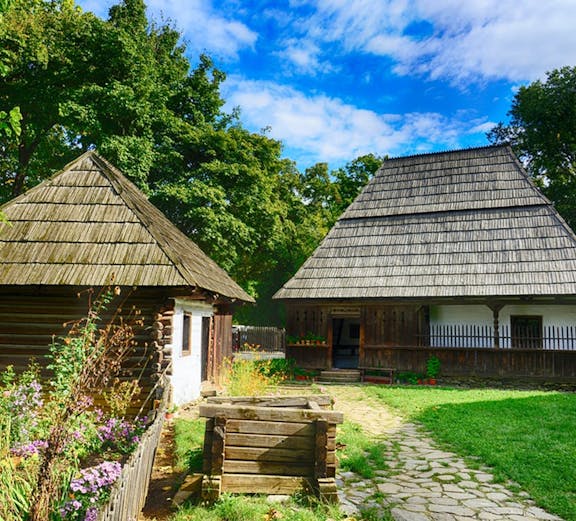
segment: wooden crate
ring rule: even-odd
[[[213,502],[223,492],[244,493],[291,494],[299,490],[315,491],[324,501],[337,502],[335,481],[336,467],[335,441],[337,425],[343,422],[343,414],[330,410],[332,399],[324,395],[301,397],[213,398],[200,407],[200,416],[208,418],[205,431],[202,493],[204,501]]]

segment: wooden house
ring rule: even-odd
[[[403,371],[423,372],[430,354],[440,357],[442,375],[576,377],[576,236],[546,198],[539,192],[508,145],[479,148],[388,159],[297,273],[274,296],[285,301],[287,309],[287,333],[291,338],[287,356],[295,357],[299,364],[311,368],[383,367]],[[305,338],[323,337],[326,342],[319,345],[304,345]]]
[[[128,314],[137,309],[143,323],[136,331],[137,349],[129,362],[145,375],[144,385],[150,387],[163,371],[171,376],[175,404],[186,402],[199,396],[201,381],[216,379],[223,357],[231,355],[232,313],[236,304],[253,301],[225,272],[182,233],[116,168],[93,151],[81,156],[51,178],[0,208],[10,223],[0,225],[0,370],[11,364],[21,370],[33,355],[41,362],[53,337],[64,333],[63,323],[86,315],[87,299],[76,296],[92,288],[97,291],[110,284],[121,288],[122,313]]]

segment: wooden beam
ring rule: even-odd
[[[249,474],[233,474],[222,476],[222,490],[233,493],[253,493],[276,494],[291,494],[310,486],[309,480],[303,477],[273,476],[261,476]]]
[[[199,407],[199,415],[202,417],[212,418],[218,416],[223,416],[229,419],[241,419],[267,421],[278,421],[302,423],[307,422],[311,422],[321,419],[337,424],[343,423],[343,413],[335,411],[329,411],[323,410],[317,411],[306,409],[282,408],[248,407],[250,406],[243,407],[228,405],[204,404]]]

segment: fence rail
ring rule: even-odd
[[[563,351],[576,351],[576,326],[543,326],[541,335],[535,336],[531,335],[513,334],[510,327],[506,325],[500,326],[496,336],[493,326],[457,324],[453,325],[439,324],[432,324],[427,335],[419,335],[419,345],[423,347],[464,348],[492,348],[497,347],[505,349],[533,349]]]
[[[254,346],[259,346],[257,350],[267,352],[285,352],[285,329],[273,327],[236,325],[238,326],[233,326],[233,351],[242,351],[245,345]]]
[[[143,435],[137,449],[132,453],[122,469],[121,475],[113,487],[109,501],[99,512],[98,521],[136,521],[144,505],[147,494],[157,447],[158,447],[163,426],[169,391],[168,384],[164,385],[161,403],[155,413],[156,417]]]

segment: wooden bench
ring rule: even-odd
[[[376,367],[370,366],[359,366],[358,368],[361,372],[361,382],[367,381],[366,378],[373,378],[372,382],[373,381],[382,381],[387,380],[387,383],[392,384],[394,383],[394,377],[395,369],[393,368]],[[365,372],[378,373],[374,375],[367,375]]]
[[[325,396],[309,397],[277,397],[216,399],[200,406],[200,416],[208,418],[206,426],[204,446],[202,497],[205,502],[214,502],[222,492],[241,493],[290,494],[300,490],[314,490],[324,501],[337,502],[337,494],[335,481],[336,467],[336,425],[343,422],[343,414],[327,409],[332,399]]]

